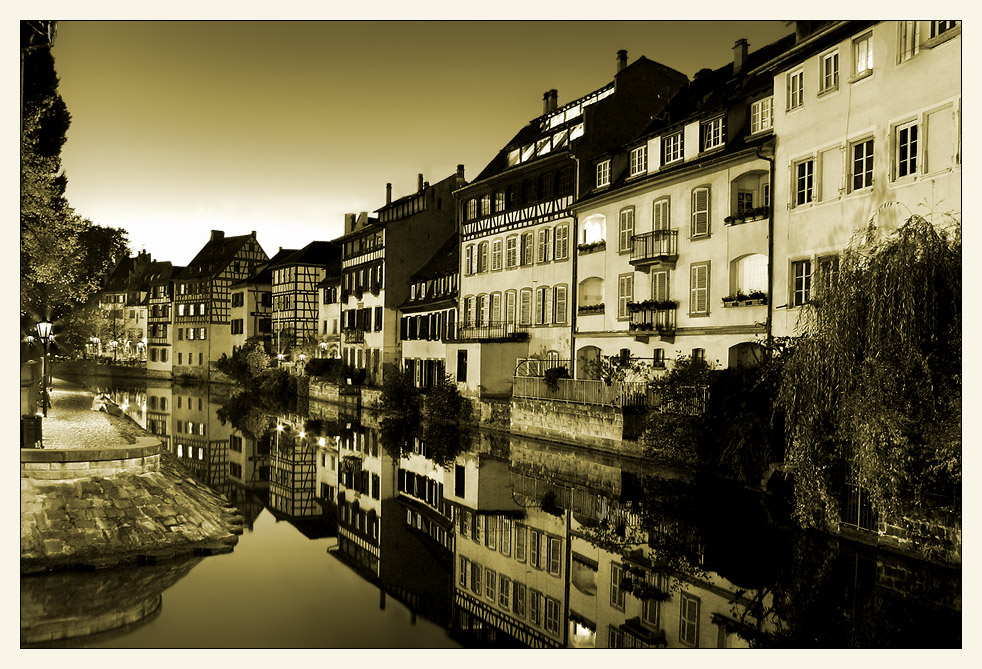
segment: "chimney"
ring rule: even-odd
[[[620,73],[619,72],[624,69],[627,65],[627,51],[622,49],[617,52],[617,68],[616,72]]]
[[[547,114],[553,111],[557,108],[556,101],[557,92],[554,88],[545,92],[543,96],[543,114]]]
[[[256,236],[256,231],[254,230],[252,232],[251,230],[251,235],[254,239]]]
[[[744,38],[737,40],[733,48],[734,53],[733,62],[733,75],[738,74],[742,69],[747,57],[748,49],[748,41]]]
[[[424,189],[424,185],[423,174],[419,172],[418,177],[418,192],[422,192]]]
[[[387,182],[386,187],[386,205],[391,204],[392,198],[392,184]]]
[[[212,241],[224,239],[224,231],[218,230],[212,230],[210,234],[210,241]]]
[[[352,232],[354,228],[355,218],[355,213],[346,213],[344,216],[344,226],[345,234]]]
[[[464,177],[464,165],[462,164],[458,164],[457,169],[457,174],[456,174],[459,179],[463,179]]]

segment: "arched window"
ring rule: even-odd
[[[488,272],[488,242],[485,241],[478,244],[476,265],[477,263],[477,273]]]
[[[584,218],[582,233],[581,244],[590,244],[605,241],[606,225],[606,216],[598,214]]]
[[[767,292],[767,271],[768,265],[767,256],[763,254],[748,254],[733,260],[730,265],[730,294],[742,293],[748,295],[754,292]]]

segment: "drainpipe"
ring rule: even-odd
[[[763,155],[759,149],[755,156],[769,162],[769,179],[770,199],[768,221],[768,245],[767,256],[768,260],[767,273],[767,288],[768,292],[767,307],[767,314],[765,326],[766,346],[766,355],[771,356],[773,342],[772,325],[774,302],[773,270],[774,242],[774,214],[776,165],[774,157]]]

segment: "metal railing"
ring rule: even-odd
[[[528,336],[525,326],[507,322],[491,322],[480,324],[474,324],[462,323],[457,329],[456,333],[448,333],[447,341],[484,340],[522,340]]]
[[[361,330],[352,329],[343,331],[344,339],[345,343],[364,343],[365,331]]]
[[[526,358],[518,361],[515,371],[514,376],[519,377],[543,377],[546,371],[552,368],[565,367],[571,375],[573,367],[571,359],[552,359]]]
[[[653,307],[651,308],[641,308],[634,311],[630,314],[630,331],[642,334],[646,332],[665,334],[674,333],[676,329],[677,315],[677,307],[665,308]]]
[[[651,232],[634,235],[632,251],[630,262],[636,264],[677,257],[678,253],[677,246],[678,230],[656,230]]]
[[[658,405],[658,398],[646,382],[628,383],[624,382],[608,384],[603,381],[576,379],[557,379],[555,389],[550,388],[544,379],[539,377],[518,377],[514,379],[513,398],[548,400],[593,405],[623,407],[654,407]]]

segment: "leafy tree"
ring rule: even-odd
[[[875,508],[892,514],[932,507],[955,508],[961,479],[961,252],[960,223],[949,217],[937,225],[914,215],[892,235],[871,225],[859,234],[842,255],[837,273],[813,303],[805,307],[800,324],[803,333],[785,362],[776,404],[787,414],[788,462],[795,476],[796,514],[805,525],[824,526],[838,523],[847,475],[869,491]]]

